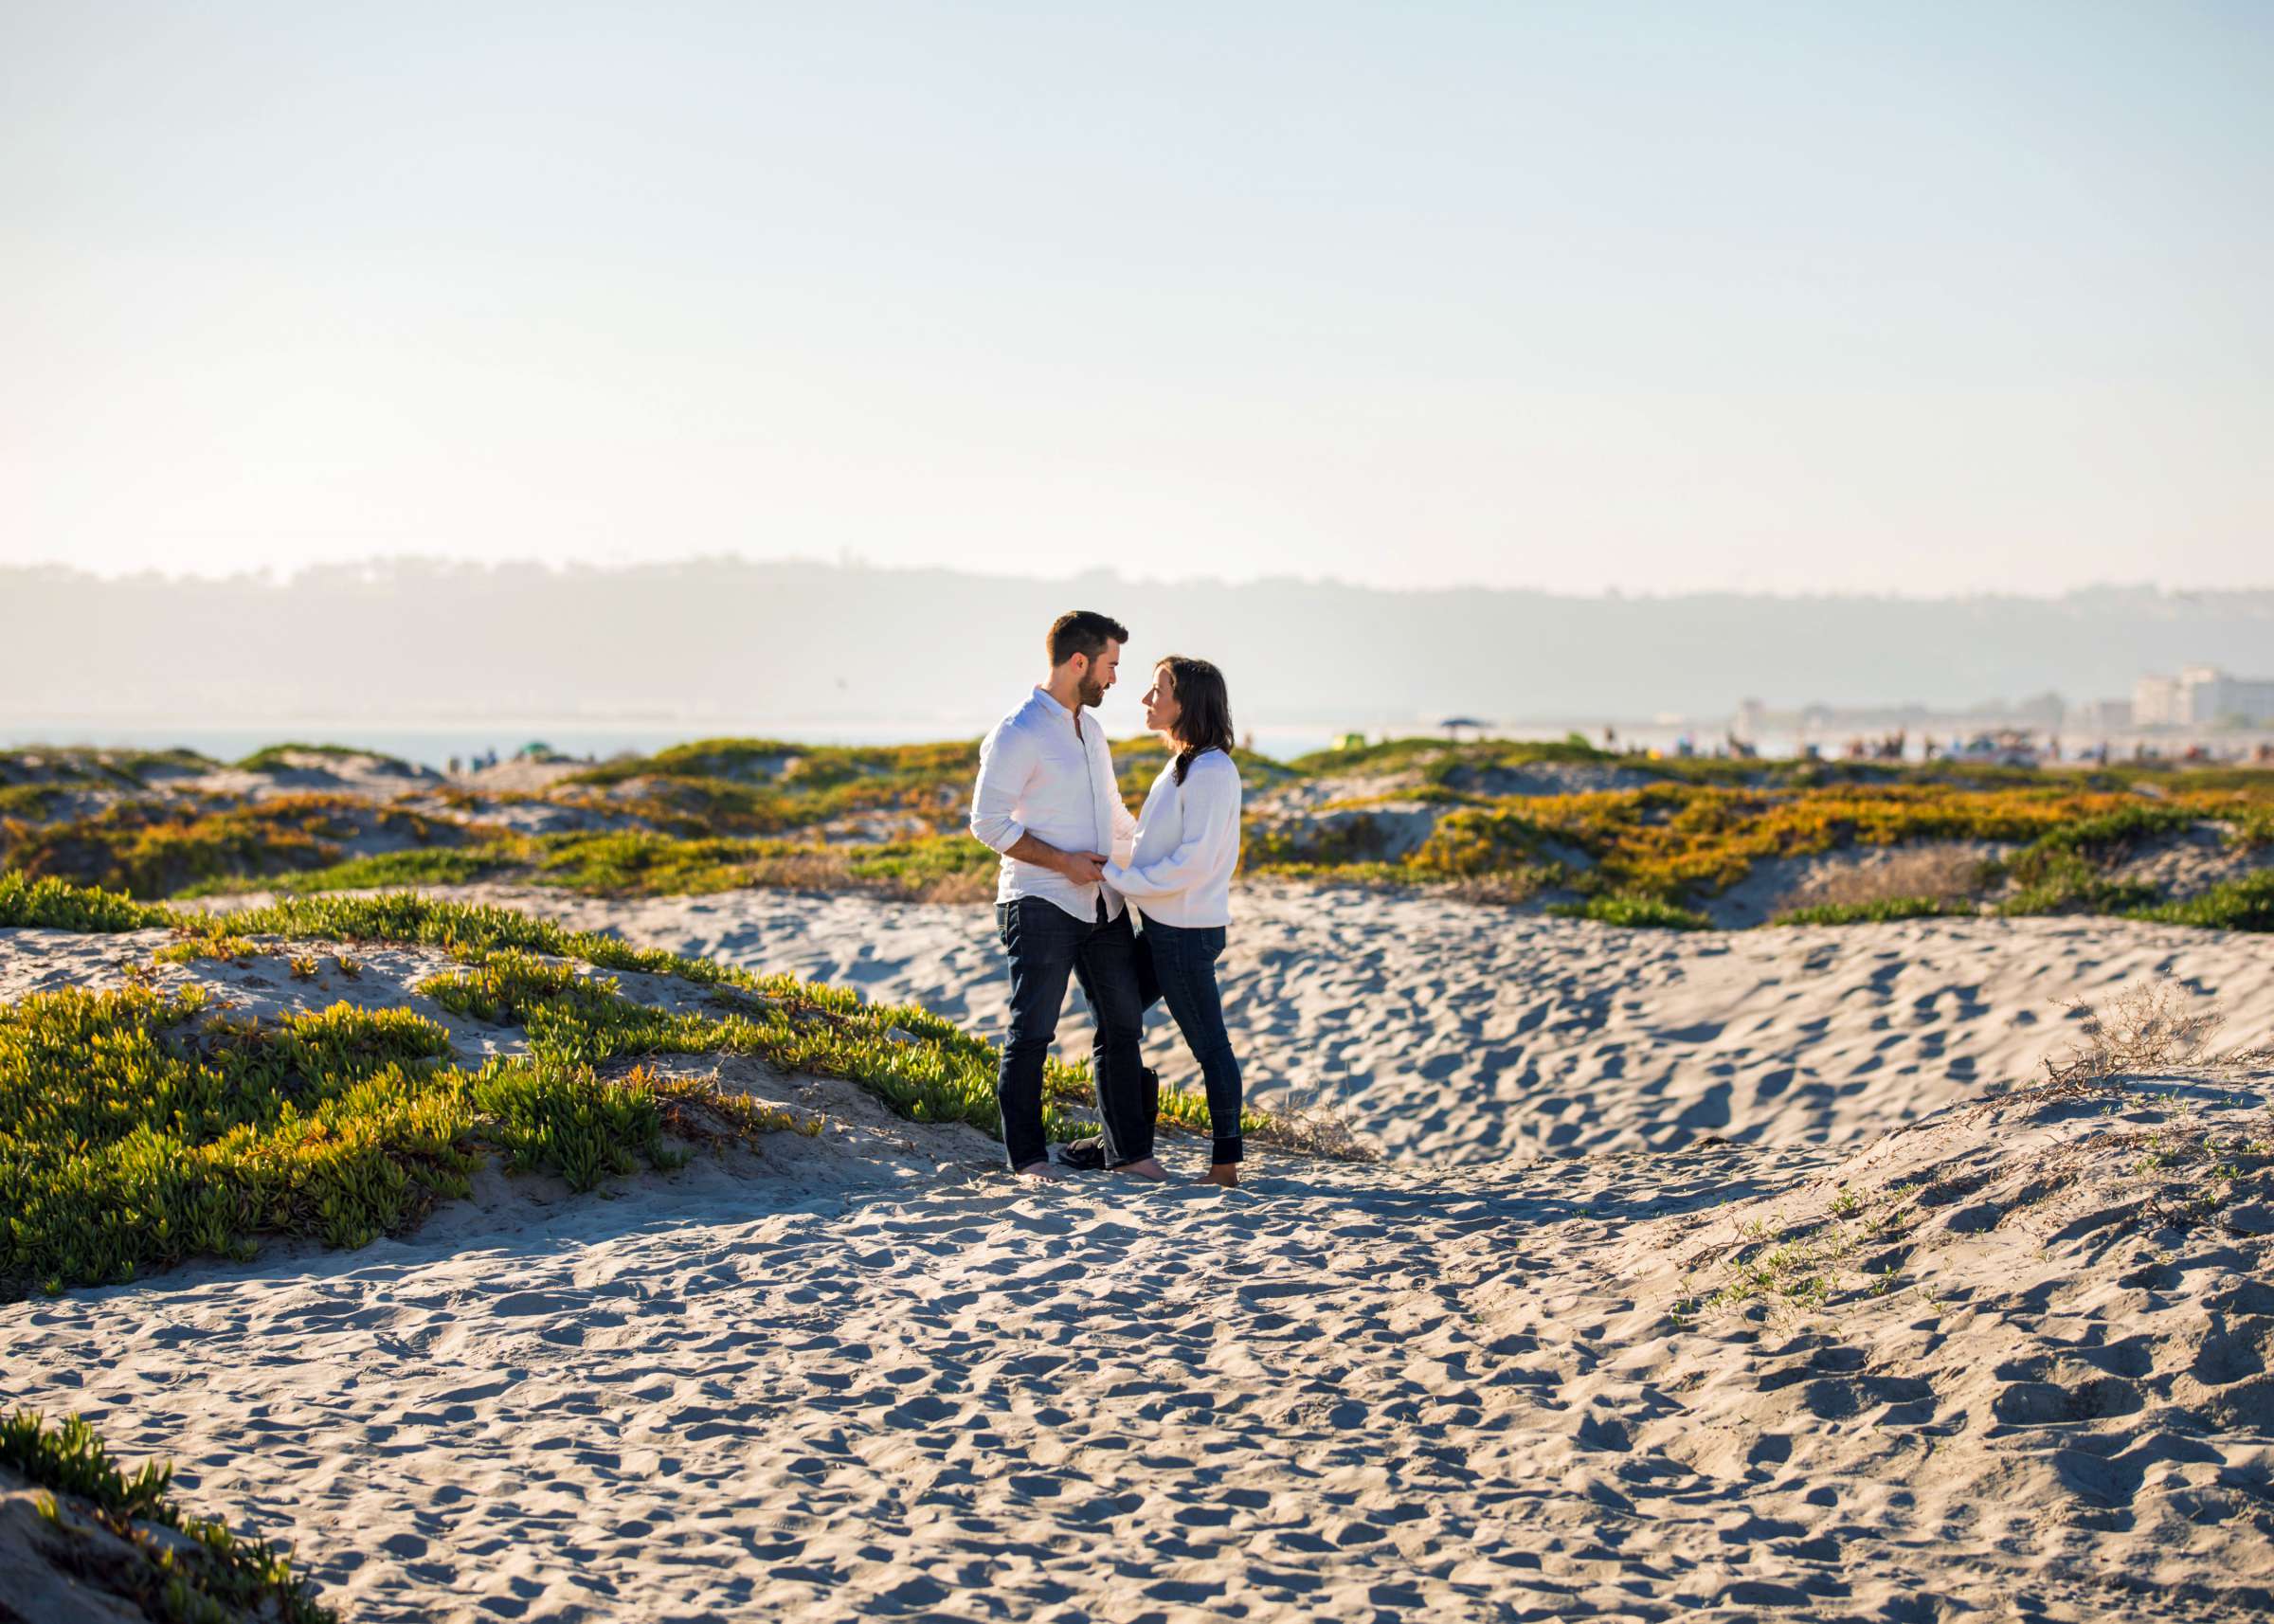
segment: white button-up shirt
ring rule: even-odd
[[[970,833],[990,848],[1003,854],[1028,832],[1059,850],[1124,857],[1132,853],[1137,824],[1120,798],[1102,725],[1093,715],[1084,720],[1077,734],[1074,714],[1040,687],[1000,723],[984,739],[969,824]],[[1112,887],[1074,882],[1057,871],[1003,856],[999,873],[998,903],[1040,896],[1085,923],[1096,921],[1101,892],[1109,919],[1120,916],[1124,903]]]

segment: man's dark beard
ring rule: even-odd
[[[1082,705],[1088,708],[1095,708],[1101,705],[1105,691],[1103,685],[1092,683],[1087,679],[1082,679],[1079,683],[1079,695]]]

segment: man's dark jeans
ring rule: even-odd
[[[1214,1140],[1212,1162],[1217,1164],[1239,1163],[1245,1155],[1241,1131],[1242,1078],[1224,1023],[1215,966],[1226,945],[1225,927],[1171,927],[1147,918],[1141,936],[1140,1008],[1149,1008],[1156,996],[1164,1001],[1185,1041],[1202,1070]]]
[[[1108,1165],[1123,1165],[1153,1155],[1154,1121],[1137,1107],[1142,1092],[1137,942],[1127,908],[1116,919],[1084,922],[1044,898],[1026,897],[997,905],[999,932],[1010,958],[1011,1026],[1000,1061],[997,1093],[1008,1164],[1015,1170],[1048,1159],[1041,1107],[1044,1062],[1053,1041],[1069,975],[1078,980],[1096,1026],[1091,1063]]]

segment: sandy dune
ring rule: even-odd
[[[32,1402],[92,1414],[120,1448],[176,1453],[190,1487],[293,1534],[350,1616],[392,1619],[933,1616],[958,1618],[1718,1616],[2007,1617],[2018,1593],[2038,1618],[2179,1617],[2268,1606],[2274,1576],[2265,1242],[2224,1237],[2141,1242],[2143,1260],[2071,1278],[2077,1250],[2014,1282],[1997,1265],[2042,1245],[2012,1235],[1900,1291],[1787,1319],[1713,1309],[1689,1319],[1673,1253],[1728,1242],[1725,1200],[1800,1198],[1835,1166],[1828,1153],[1722,1150],[1418,1174],[1266,1161],[1243,1193],[1092,1184],[1042,1196],[984,1182],[769,1211],[761,1186],[705,1177],[519,1215],[508,1203],[401,1245],[185,1274],[162,1287],[84,1293],[8,1311],[10,1379]],[[1979,1149],[1995,1123],[1955,1128],[1952,1149]]]
[[[1641,933],[1350,893],[1251,893],[1231,979],[1243,1046],[1268,1081],[1333,1092],[1400,1159],[1362,1166],[1261,1155],[1240,1192],[1089,1179],[1048,1192],[1012,1186],[976,1132],[893,1123],[859,1095],[752,1071],[731,1081],[829,1115],[830,1130],[581,1199],[493,1177],[414,1236],[346,1254],[293,1247],[144,1284],[0,1308],[9,1398],[89,1415],[119,1451],[174,1455],[185,1494],[288,1537],[348,1617],[384,1619],[1007,1618],[2181,1618],[2274,1612],[2274,1219],[2263,1174],[2220,1186],[2211,1164],[2274,1143],[2274,1075],[2193,1073],[2110,1089],[2031,1088],[2065,1001],[2164,971],[2222,999],[2238,1042],[2266,1039],[2274,965],[2250,939],[2103,922],[1947,923],[1706,938]],[[514,896],[641,940],[842,982],[1000,1024],[1002,995],[986,911],[741,893],[626,905]],[[0,931],[0,994],[107,980],[156,941]],[[260,1008],[336,995],[254,964],[186,966]],[[370,947],[354,997],[387,999],[427,967],[419,950]],[[460,1023],[461,1052],[510,1050],[513,1035]],[[668,978],[624,978],[634,997],[675,998]],[[1172,1167],[1198,1172],[1199,1142],[1170,1141]]]
[[[1853,1144],[1948,1103],[2035,1077],[2071,1002],[2164,975],[2224,1007],[2233,1044],[2274,1044],[2274,955],[2264,937],[2103,919],[1925,920],[1869,928],[1795,928],[1735,934],[1629,930],[1497,909],[1345,889],[1259,887],[1245,890],[1222,970],[1226,1013],[1254,1094],[1330,1099],[1392,1155],[1457,1162],[1687,1144],[1706,1135],[1769,1144]],[[857,987],[877,1001],[917,1001],[1000,1039],[1007,1012],[1007,980],[990,910],[761,892],[608,903],[550,891],[477,887],[437,893],[495,901],[681,951]],[[1154,1011],[1146,1053],[1170,1080],[1197,1086],[1198,1073],[1163,1011]],[[1066,1053],[1086,1049],[1089,1028],[1074,989],[1059,1034]]]

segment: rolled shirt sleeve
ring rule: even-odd
[[[1004,853],[1027,832],[1014,814],[1035,767],[1034,742],[1021,730],[1007,721],[997,726],[983,742],[968,829],[977,839],[999,853]]]

